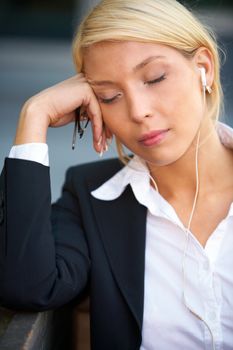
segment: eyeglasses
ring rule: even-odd
[[[81,106],[75,110],[75,122],[73,135],[72,144],[72,150],[76,149],[75,148],[76,140],[77,132],[80,140],[83,137],[85,130],[90,120],[88,117],[87,113],[85,110],[82,114],[81,111]]]

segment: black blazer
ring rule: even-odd
[[[71,168],[68,170],[61,198],[51,208],[49,168],[35,162],[12,159],[6,159],[0,182],[0,303],[8,307],[33,310],[43,310],[56,308],[74,299],[88,290],[90,297],[91,331],[91,345],[93,350],[135,350],[140,348],[143,313],[144,285],[145,234],[147,209],[137,202],[129,185],[120,197],[111,201],[96,200],[90,193],[123,167],[118,160],[101,161]]]

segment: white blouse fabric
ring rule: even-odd
[[[182,268],[184,249],[186,242],[186,230],[172,206],[157,192],[151,187],[148,168],[142,160],[135,156],[125,167],[92,193],[94,197],[104,201],[113,200],[120,196],[129,183],[138,202],[147,207],[146,249],[145,254],[144,307],[141,350],[178,350],[182,349],[189,350],[228,350],[233,349],[233,236],[233,203],[230,207],[228,214],[225,219],[221,221],[209,238],[204,248],[190,231],[189,234],[189,242],[185,257],[185,283],[183,282],[184,272]],[[218,122],[217,129],[221,141],[226,147],[233,148],[233,130],[224,124]],[[13,146],[9,157],[33,160],[33,156],[28,156],[29,146],[34,153],[33,145],[27,145],[26,156],[23,151],[23,146]],[[35,161],[40,161],[37,156]],[[45,158],[44,153],[41,159]]]
[[[40,163],[46,166],[49,166],[49,160],[48,145],[43,143],[27,143],[29,144],[25,144],[14,146],[12,147],[10,151],[9,158],[12,158],[21,159],[33,161]]]

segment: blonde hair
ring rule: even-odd
[[[94,7],[81,23],[73,40],[73,58],[77,71],[82,71],[83,67],[83,58],[84,50],[94,44],[104,41],[118,42],[121,41],[133,41],[155,43],[166,45],[176,49],[181,53],[188,58],[193,56],[198,48],[205,47],[211,52],[213,58],[214,68],[214,80],[212,86],[212,93],[206,97],[208,113],[212,119],[218,120],[221,109],[223,97],[220,79],[220,61],[217,42],[212,31],[201,23],[188,9],[175,0],[102,0],[98,5]],[[126,158],[121,143],[116,139],[118,153],[121,160],[125,162]]]

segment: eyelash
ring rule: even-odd
[[[153,84],[158,83],[164,80],[165,78],[165,74],[162,75],[162,76],[158,78],[151,81],[145,82],[150,85]]]
[[[162,75],[162,76],[156,79],[149,81],[146,82],[146,84],[151,85],[158,83],[164,80],[165,78],[165,74]],[[107,99],[99,98],[100,102],[104,104],[110,104],[114,102],[118,95],[114,96],[113,98]]]
[[[113,102],[115,101],[113,100],[115,100],[117,96],[112,97],[114,98],[108,99],[99,98],[100,102],[105,104],[109,104]]]

